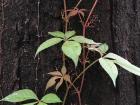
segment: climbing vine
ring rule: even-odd
[[[64,22],[64,31],[62,32],[58,30],[54,30],[53,32],[48,32],[48,33],[51,37],[51,38],[47,40],[40,45],[39,46],[36,52],[35,57],[38,57],[38,63],[39,61],[39,54],[43,51],[50,48],[50,47],[55,46],[60,43],[61,47],[60,48],[63,54],[62,55],[62,60],[63,64],[61,65],[61,69],[49,72],[48,74],[51,76],[47,83],[45,92],[46,90],[47,92],[49,88],[55,88],[56,91],[61,88],[61,85],[64,84],[66,85],[66,91],[63,99],[60,99],[58,95],[51,93],[47,94],[40,99],[37,96],[32,90],[28,89],[24,89],[16,91],[0,100],[3,101],[14,102],[22,102],[28,100],[33,100],[32,102],[25,104],[21,104],[24,105],[47,105],[53,103],[62,103],[62,105],[66,105],[67,96],[69,95],[69,91],[73,89],[77,95],[78,105],[83,105],[82,103],[81,96],[83,84],[85,76],[85,72],[87,72],[91,66],[98,62],[110,77],[115,88],[116,86],[116,81],[118,74],[118,70],[117,66],[119,66],[132,73],[136,75],[140,76],[140,68],[132,64],[127,60],[118,55],[111,52],[108,52],[109,46],[105,43],[96,42],[92,39],[90,39],[86,38],[86,32],[93,22],[91,19],[91,17],[97,4],[98,4],[98,0],[93,1],[92,7],[91,7],[90,11],[87,16],[85,16],[85,12],[89,12],[85,9],[81,8],[79,8],[79,5],[84,1],[80,0],[79,0],[77,4],[72,8],[67,9],[67,0],[63,0],[64,8],[62,12],[62,19]],[[78,16],[82,26],[82,31],[81,35],[77,34],[75,30],[69,30],[69,29],[68,25],[71,19],[72,18],[76,16]],[[74,76],[70,74],[66,63],[67,58],[68,58],[73,61],[75,72],[78,65],[80,63],[81,63],[83,68],[82,69],[78,75]],[[99,53],[100,57],[94,61],[88,61],[89,52],[93,52]],[[39,36],[39,14],[40,0],[38,2],[38,22],[37,26],[38,38]],[[75,86],[75,82],[80,79],[81,80],[79,86]],[[36,80],[37,78],[37,73],[36,74]],[[36,72],[37,72],[37,68],[36,67]],[[38,66],[39,62],[37,65]]]

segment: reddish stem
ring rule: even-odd
[[[77,92],[79,104],[79,105],[83,104],[81,102],[81,94],[80,94],[82,90],[83,85],[85,76],[85,73],[84,73],[88,68],[88,67],[91,67],[89,66],[88,66],[86,70],[86,64],[87,55],[85,53],[84,43],[83,46],[83,56],[82,54],[83,58],[83,72],[82,70],[83,76],[81,81],[80,90],[79,92],[78,89],[75,88]],[[87,18],[85,23],[83,25],[83,35],[85,38],[86,32],[86,30],[88,26],[88,22],[89,22],[91,16],[94,9],[95,8],[98,1],[99,0],[96,0],[93,4],[92,8]],[[66,1],[64,0],[64,5],[65,19],[65,33],[67,30],[67,24],[68,26],[67,16]],[[65,95],[63,105],[65,104],[66,98],[68,94],[70,87],[68,87]],[[73,81],[75,82],[82,74],[81,74]],[[83,0],[80,0],[77,5],[78,6],[81,2]]]
[[[76,94],[78,94],[79,105],[82,105],[81,100],[81,98],[80,91]]]
[[[86,28],[87,30],[88,25],[87,25],[94,10],[97,4],[98,0],[94,0],[96,1],[93,3],[92,9],[91,9],[89,14],[86,20],[86,21],[83,26],[83,35],[85,38],[86,32]],[[86,60],[87,58],[85,52],[86,52],[84,47],[85,45],[83,43],[83,56],[82,54],[83,58],[83,71],[85,69],[86,65]],[[82,88],[84,83],[85,73],[84,73],[82,77],[80,88],[80,93],[82,90]]]
[[[82,54],[83,60],[82,59],[83,67],[83,71],[85,68],[86,64],[85,59],[86,61],[85,56],[85,47],[84,49],[85,44],[83,44],[83,56]],[[85,76],[85,72],[82,77],[80,88],[80,93],[81,93],[84,81]],[[83,26],[83,35],[85,38],[86,31],[86,27]]]
[[[88,16],[84,25],[84,28],[87,28],[87,23],[88,23],[93,12],[97,4],[98,0],[94,0],[96,1],[94,2],[91,10]]]

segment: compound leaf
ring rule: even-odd
[[[67,31],[65,34],[65,36],[67,39],[75,35],[77,33],[74,31]]]
[[[140,68],[134,65],[125,59],[118,55],[113,53],[110,53],[105,56],[107,58],[115,59],[115,63],[117,64],[128,71],[136,75],[140,76]]]

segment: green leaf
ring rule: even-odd
[[[24,105],[34,105],[38,102],[33,102],[33,103],[21,104]]]
[[[48,105],[48,104],[41,102],[40,102],[36,105]]]
[[[62,102],[59,97],[55,94],[51,93],[50,93],[46,95],[41,99],[42,102],[49,103],[57,103]]]
[[[64,38],[64,33],[59,31],[54,31],[56,32],[48,32],[49,34],[55,37],[56,37]]]
[[[67,31],[65,34],[65,36],[67,39],[75,35],[77,33],[74,31]]]
[[[128,71],[136,75],[140,76],[140,68],[132,64],[128,61],[120,56],[117,55],[113,53],[110,53],[105,56],[107,58],[115,59],[115,63],[117,64]]]
[[[118,75],[118,71],[116,66],[113,61],[113,60],[106,59],[102,58],[101,59],[100,57],[99,62],[102,67],[108,74],[111,78],[113,82],[114,86],[116,86],[116,80]]]
[[[59,38],[52,38],[44,42],[39,46],[35,55],[35,56],[42,51],[56,44],[60,43],[63,39]]]
[[[38,99],[35,93],[31,90],[27,89],[23,89],[23,90],[16,91],[2,99],[1,101],[15,102],[21,102],[27,100],[33,99],[38,100]]]
[[[106,53],[107,52],[109,48],[107,44],[105,43],[103,44],[101,44],[98,48],[101,52],[102,53]]]
[[[73,41],[66,41],[62,46],[62,50],[66,56],[67,56],[72,59],[75,65],[76,66],[77,66],[79,57],[81,53],[81,47],[80,43]]]
[[[80,43],[92,44],[96,44],[95,43],[93,40],[86,38],[82,36],[75,36],[71,38],[68,40],[73,40]]]

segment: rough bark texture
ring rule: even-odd
[[[138,0],[137,0],[134,2],[135,6],[134,4],[135,8],[134,7],[135,15],[135,28],[134,32],[135,30],[133,37],[132,36],[133,40],[134,55],[135,54],[134,60],[136,65],[140,66],[140,61],[139,63],[140,55],[139,57],[140,53],[140,46],[139,48],[140,44],[140,1]],[[139,105],[140,103],[140,77],[136,77],[136,100],[137,98],[136,104]]]
[[[63,7],[63,0],[1,0],[0,3],[1,7],[0,12],[0,98],[5,96],[16,90],[24,88],[28,88],[32,89],[41,97],[44,93],[46,83],[49,77],[47,74],[50,71],[56,68],[60,68],[62,63],[61,58],[61,53],[58,47],[53,47],[48,50],[41,53],[38,58],[34,59],[34,55],[37,47],[40,43],[49,38],[47,32],[57,30],[63,31],[63,23],[61,19],[61,11]],[[99,0],[98,4],[95,10],[93,15],[96,15],[96,20],[93,28],[87,29],[87,37],[92,38],[96,41],[105,42],[110,45],[110,50],[122,56],[130,61],[140,67],[140,27],[140,0]],[[140,105],[140,78],[133,75],[121,69],[120,70],[116,88],[114,88],[111,80],[107,74],[103,70],[97,63],[97,67],[92,67],[86,75],[84,82],[84,86],[83,90],[82,99],[83,105]],[[77,31],[77,33],[81,34],[81,27],[80,23],[77,18],[72,18],[69,25],[69,29],[73,29]],[[93,0],[89,0],[87,1],[83,0],[83,4],[79,7],[90,9]],[[68,7],[72,7],[76,4],[77,0],[68,0]],[[68,101],[67,105],[69,105],[75,101],[75,97]],[[0,105],[13,105],[12,103],[0,103]],[[58,91],[60,94],[60,96],[64,96],[62,92]],[[73,65],[69,65],[69,69],[71,69]],[[48,91],[54,91],[53,89]]]
[[[1,73],[0,80],[1,89],[0,94],[1,98],[16,90],[20,88],[29,88],[35,90],[37,94],[41,97],[44,93],[46,82],[48,78],[47,72],[53,69],[59,65],[57,60],[61,58],[58,55],[59,51],[54,47],[50,49],[51,50],[40,55],[40,60],[36,59],[35,61],[34,56],[37,47],[40,43],[48,38],[47,32],[50,31],[57,30],[61,30],[61,26],[60,9],[62,8],[62,4],[63,3],[58,0],[53,1],[51,0],[41,0],[39,9],[40,13],[40,18],[38,22],[38,1],[30,0],[3,0],[4,5],[5,3],[3,11],[1,9],[1,30],[0,39],[1,45],[0,43],[1,48],[0,52],[0,69]],[[39,26],[39,31],[37,31],[37,26]],[[12,104],[6,103],[4,105],[10,105]],[[2,2],[1,0],[1,4],[2,6]],[[0,104],[3,105],[2,103]]]
[[[139,33],[138,25],[137,27],[138,22],[137,18],[138,14],[138,0],[137,1],[133,0],[113,0],[113,9],[112,16],[113,22],[112,24],[114,40],[114,47],[117,53],[119,54],[133,63],[135,62],[136,65],[136,57],[138,60],[136,53],[137,51],[137,54],[140,48],[138,46],[140,45],[139,42],[140,37],[138,33]],[[134,75],[120,69],[117,88],[118,93],[117,94],[117,105],[138,105],[137,102],[137,96],[135,95],[139,94],[136,90],[137,84],[136,86],[136,81]],[[137,49],[136,47],[137,45]]]

